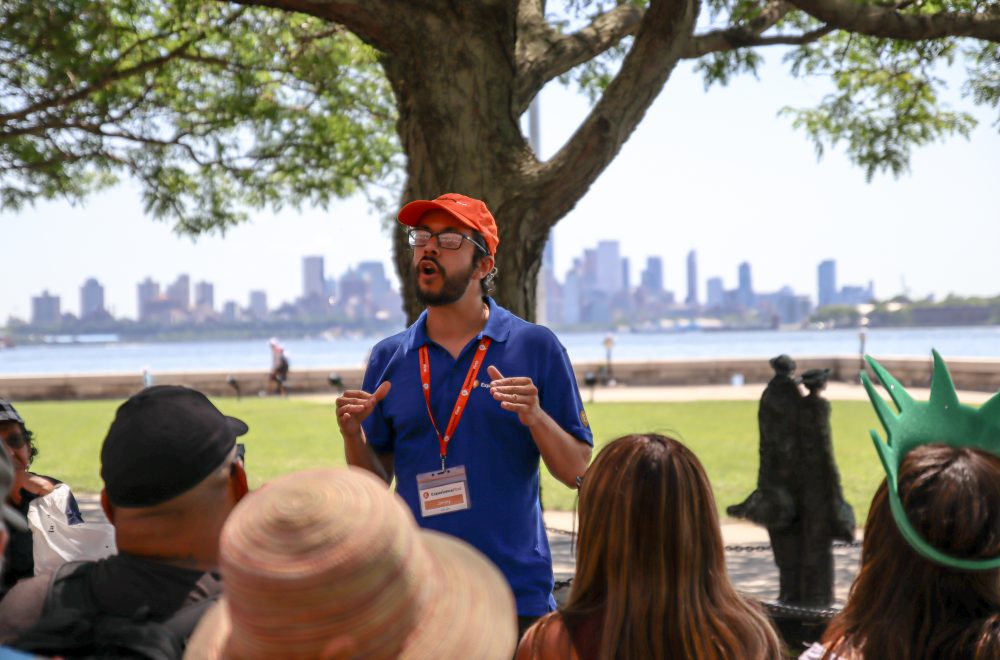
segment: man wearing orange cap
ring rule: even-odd
[[[538,499],[540,458],[556,478],[573,488],[589,463],[593,442],[568,354],[550,330],[521,320],[489,298],[499,237],[495,220],[484,202],[457,194],[445,194],[435,200],[417,200],[404,206],[397,219],[409,228],[415,289],[426,310],[409,329],[374,346],[361,390],[349,390],[337,399],[337,416],[348,462],[374,472],[390,484],[395,477],[397,493],[406,501],[421,526],[461,537],[484,553],[501,569],[515,593],[521,628],[554,608],[551,558]]]

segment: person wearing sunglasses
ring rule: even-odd
[[[501,569],[514,591],[521,630],[555,607],[551,558],[539,504],[539,465],[542,460],[555,477],[572,489],[587,467],[592,449],[592,437],[571,364],[557,337],[548,329],[517,317],[490,298],[499,237],[496,220],[483,201],[450,192],[435,199],[409,202],[397,217],[406,228],[412,252],[412,285],[426,311],[406,331],[385,339],[373,348],[361,389],[346,391],[337,401],[336,410],[348,463],[372,471],[397,489],[422,527],[458,537],[480,550]]]
[[[14,479],[10,491],[5,494],[6,503],[25,516],[31,502],[52,492],[56,485],[62,483],[54,478],[32,473],[28,470],[39,452],[34,442],[34,434],[27,428],[23,419],[9,400],[0,398],[0,441],[13,467]],[[18,580],[34,575],[32,536],[30,531],[12,530],[5,554],[6,569],[0,583],[0,599]]]

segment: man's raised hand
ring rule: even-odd
[[[391,387],[390,381],[384,381],[372,394],[359,390],[348,390],[336,399],[336,411],[338,423],[341,433],[346,437],[359,435],[361,428],[361,424],[370,414],[377,403],[385,398]]]
[[[517,414],[521,423],[529,427],[541,421],[544,415],[540,405],[537,388],[530,377],[504,377],[495,366],[491,365],[486,368],[488,373],[491,378],[490,389],[494,399],[500,402],[502,407]]]

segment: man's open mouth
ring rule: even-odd
[[[418,263],[418,273],[427,276],[431,276],[440,273],[440,267],[435,262],[428,258],[425,258]]]

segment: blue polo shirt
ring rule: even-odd
[[[575,377],[565,349],[549,329],[524,321],[489,299],[490,316],[482,333],[465,346],[457,360],[445,349],[427,338],[425,313],[405,331],[379,342],[372,350],[362,389],[372,393],[383,381],[391,381],[391,391],[362,424],[369,444],[377,453],[393,453],[397,493],[406,501],[421,527],[443,532],[465,540],[489,557],[505,575],[515,594],[519,616],[539,616],[554,609],[552,562],[538,498],[540,454],[530,434],[515,413],[504,410],[490,393],[487,367],[492,364],[506,377],[530,377],[539,391],[541,407],[568,433],[591,446],[593,442]],[[481,337],[488,336],[492,341],[460,422],[448,447],[447,465],[466,467],[471,509],[422,518],[417,493],[417,474],[441,470],[438,438],[428,416],[419,373],[419,348],[427,344],[431,376],[431,409],[442,434],[447,423]]]

